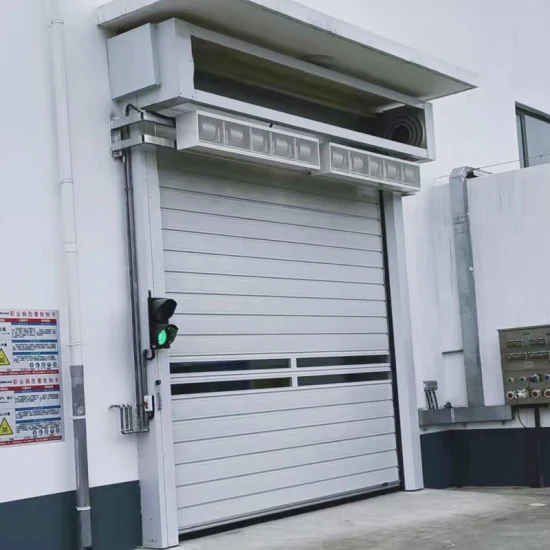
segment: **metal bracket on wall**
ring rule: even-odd
[[[419,410],[419,423],[421,427],[426,427],[440,425],[450,425],[500,421],[504,422],[512,420],[512,410],[510,406],[503,405],[497,406],[469,407],[452,407],[433,410],[429,410],[423,409]]]
[[[116,158],[121,157],[125,150],[141,145],[151,145],[176,149],[175,119],[134,108],[129,114],[123,117],[111,119],[111,129],[112,155]]]
[[[436,380],[431,380],[427,381],[424,381],[424,390],[429,410],[435,410],[439,409],[439,405],[437,397],[438,383]]]
[[[113,409],[118,409],[120,414],[120,428],[121,434],[125,435],[129,435],[148,432],[150,430],[148,428],[140,429],[135,429],[135,417],[134,413],[133,406],[129,404],[122,404],[120,405],[113,405],[108,408]]]

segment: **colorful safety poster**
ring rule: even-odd
[[[62,406],[59,344],[58,312],[49,310],[0,310],[0,446],[25,444],[49,441],[61,441],[63,437]]]

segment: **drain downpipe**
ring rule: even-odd
[[[52,43],[54,96],[55,102],[58,158],[62,208],[65,267],[65,277],[67,292],[68,326],[72,403],[72,412],[76,482],[76,506],[78,521],[79,550],[91,550],[92,544],[90,494],[89,482],[84,379],[81,327],[81,310],[79,280],[78,251],[72,158],[64,39],[64,22],[58,0],[50,0],[50,24]]]

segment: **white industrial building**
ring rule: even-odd
[[[3,81],[0,168],[1,275],[0,280],[0,547],[18,550],[173,548],[187,535],[353,497],[429,487],[544,484],[548,418],[536,405],[550,401],[550,371],[545,328],[529,337],[538,349],[509,355],[529,371],[524,389],[516,375],[503,378],[498,330],[550,324],[550,304],[545,288],[550,268],[545,249],[550,221],[550,109],[544,27],[550,8],[543,0],[510,1],[390,0],[5,0],[0,6]],[[170,349],[150,349],[151,297],[177,301],[172,321],[180,330]]]

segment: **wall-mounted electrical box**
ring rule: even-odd
[[[500,349],[505,399],[505,404],[520,406],[530,406],[550,403],[550,325],[505,329],[499,330]]]

